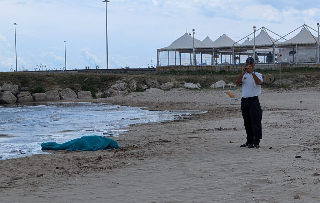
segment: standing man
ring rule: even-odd
[[[262,117],[262,110],[260,105],[258,96],[261,92],[261,85],[263,81],[262,75],[254,70],[255,63],[253,57],[248,57],[246,61],[246,65],[242,71],[242,74],[238,78],[236,82],[237,86],[238,85],[242,84],[242,92],[241,107],[242,115],[244,120],[244,124],[247,136],[247,142],[239,147],[257,148],[261,147],[260,146],[260,139],[262,139],[262,127],[261,123]]]

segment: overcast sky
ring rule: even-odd
[[[127,66],[131,68],[146,67],[152,63],[156,65],[156,49],[168,46],[186,32],[190,32],[194,28],[196,32],[195,37],[202,41],[207,35],[214,41],[224,33],[236,41],[251,33],[254,25],[258,28],[264,26],[280,35],[285,35],[305,23],[311,27],[317,30],[317,22],[320,22],[320,4],[313,0],[296,1],[288,0],[153,0],[110,0],[108,6],[109,68],[121,68]],[[64,41],[67,41],[67,69],[84,69],[86,65],[94,69],[97,64],[102,68],[106,68],[106,37],[105,18],[106,12],[105,3],[99,0],[0,0],[0,71],[8,71],[15,68],[15,60],[14,23],[17,23],[17,38],[18,70],[33,70],[41,64],[45,64],[48,69],[61,69],[64,65]]]

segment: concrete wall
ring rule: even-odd
[[[221,70],[228,71],[241,71],[242,69],[245,65],[219,65],[215,66],[165,66],[157,67],[157,72],[179,71],[200,71],[198,70],[205,71],[223,71]],[[281,65],[281,69],[285,69],[304,68],[320,68],[320,64],[309,63],[303,64],[294,64],[282,63]],[[254,69],[271,70],[279,70],[279,68],[280,64],[256,64]]]

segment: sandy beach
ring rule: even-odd
[[[198,202],[265,202],[269,203],[298,202],[319,202],[320,176],[320,104],[319,87],[305,89],[281,90],[263,89],[260,100],[263,111],[263,136],[260,149],[239,148],[245,141],[245,134],[239,101],[234,105],[229,105],[229,99],[219,90],[198,90],[174,89],[167,91],[156,89],[103,99],[96,102],[143,107],[152,110],[187,110],[206,111],[206,113],[194,115],[177,121],[161,123],[134,125],[115,139],[122,149],[93,152],[57,152],[47,155],[37,155],[30,157],[0,161],[0,202],[126,202],[175,203]],[[240,88],[234,91],[240,95]]]

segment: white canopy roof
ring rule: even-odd
[[[193,37],[191,36],[187,33],[185,33],[185,34],[176,40],[169,46],[164,48],[165,49],[171,50],[180,49],[193,49]],[[197,48],[204,48],[205,46],[201,41],[195,38],[194,41],[194,47]]]
[[[255,38],[255,45],[258,46],[272,46],[273,44],[274,41],[276,45],[277,44],[276,40],[269,36],[267,32],[263,29],[262,28],[260,32]],[[243,42],[240,46],[253,46],[254,44],[254,39],[250,40],[247,40]]]
[[[212,43],[212,47],[216,48],[223,47],[232,47],[234,44],[236,42],[233,40],[225,34],[224,34],[221,36],[216,40]],[[239,45],[237,44],[235,44],[235,45]]]
[[[286,45],[293,44],[291,45],[302,44],[316,44],[317,42],[317,38],[311,34],[309,30],[308,30],[303,26],[301,30],[297,35],[290,39],[280,44]]]
[[[206,47],[213,47],[214,45],[212,40],[207,36],[202,42],[205,46]]]

